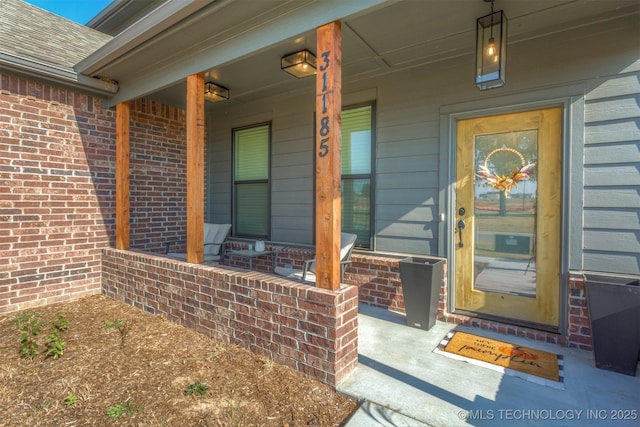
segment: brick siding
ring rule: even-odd
[[[69,300],[100,291],[100,249],[114,245],[115,234],[115,111],[104,108],[102,99],[82,93],[32,81],[0,72],[0,225],[0,312],[9,312]],[[131,248],[159,252],[166,241],[184,239],[185,233],[186,180],[185,115],[183,110],[146,100],[132,102],[131,125],[131,209]]]
[[[242,346],[302,372],[334,387],[347,374],[357,365],[357,287],[345,286],[336,291],[321,289],[256,271],[245,271],[231,267],[221,267],[189,264],[150,254],[104,249],[102,286],[105,296],[140,308],[150,313],[161,315],[170,321],[198,331],[217,340]]]
[[[0,78],[0,234],[0,312],[12,311],[64,301],[99,292],[101,248],[109,245],[113,227],[113,153],[114,113],[101,107],[101,99],[3,74]]]
[[[186,232],[186,139],[185,114],[183,110],[140,98],[131,105],[130,134],[130,248],[159,253],[164,250],[166,241],[185,240]]]

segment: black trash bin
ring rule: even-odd
[[[435,258],[410,257],[399,261],[400,276],[404,298],[407,324],[412,327],[428,330],[434,326],[436,319],[440,289],[443,277],[443,270],[444,260]]]
[[[603,369],[634,376],[640,355],[640,280],[632,278],[610,275],[586,274],[586,290],[589,312],[594,355],[596,367]]]

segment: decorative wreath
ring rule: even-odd
[[[518,151],[512,148],[506,147],[501,147],[490,152],[485,159],[484,164],[479,166],[477,176],[483,179],[484,183],[508,195],[513,187],[517,187],[517,183],[521,181],[525,181],[530,179],[530,175],[533,171],[536,164],[534,163],[525,164],[524,156]],[[503,175],[499,176],[490,170],[488,166],[489,159],[496,153],[502,151],[508,151],[518,156],[521,162],[521,167],[518,169],[513,169],[508,176]]]

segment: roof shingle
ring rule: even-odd
[[[21,0],[3,0],[0,9],[0,52],[46,63],[51,65],[72,68],[77,63],[112,39],[112,37],[88,27],[76,23],[34,6]]]

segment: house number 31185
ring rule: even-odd
[[[319,133],[321,138],[319,147],[320,149],[318,153],[319,157],[325,157],[329,152],[330,148],[327,143],[330,139],[331,128],[330,123],[330,118],[327,114],[327,71],[330,66],[330,58],[331,51],[326,51],[321,54],[321,57],[323,62],[319,69],[322,73],[321,77],[322,79],[322,115],[320,121]]]

